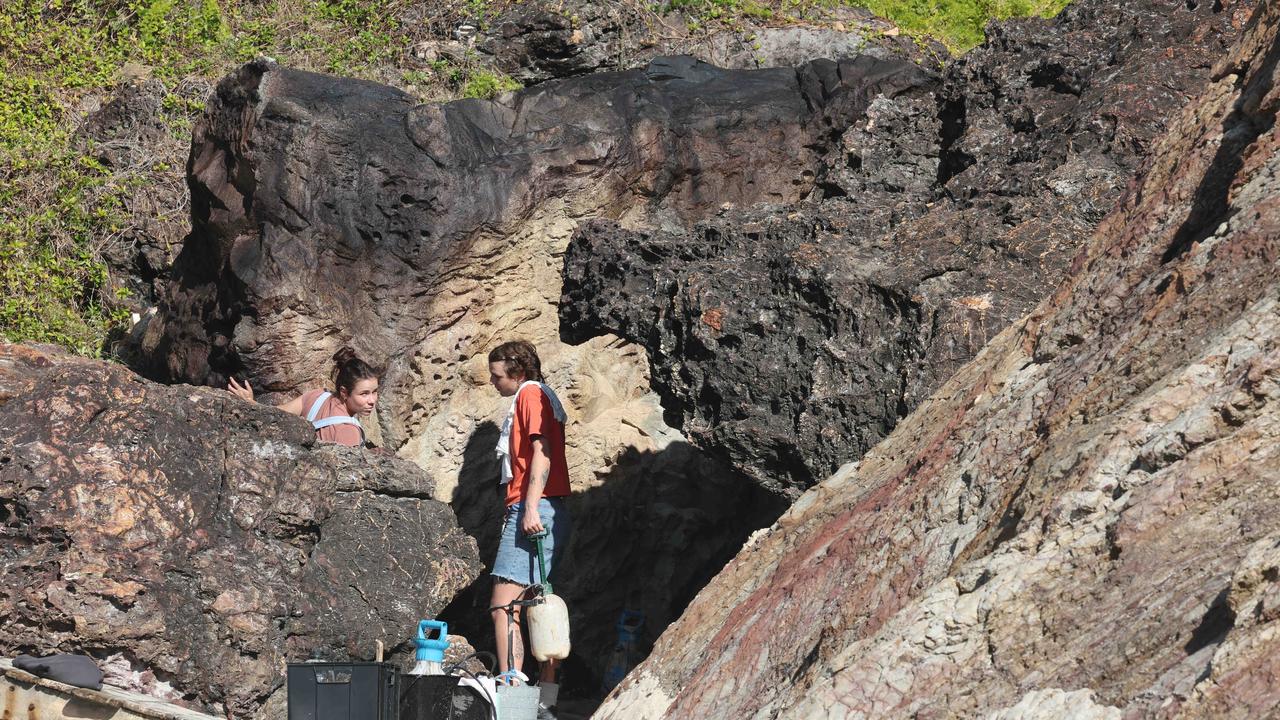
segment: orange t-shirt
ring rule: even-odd
[[[564,425],[556,419],[551,404],[539,386],[531,384],[518,391],[512,423],[509,449],[512,473],[512,478],[506,488],[506,506],[522,501],[530,473],[534,452],[532,438],[539,435],[543,437],[551,463],[550,473],[542,497],[561,497],[570,495],[570,488],[565,451]]]
[[[363,440],[360,429],[354,425],[344,423],[329,426],[317,430],[318,440],[325,442],[330,442],[348,446],[358,447],[363,445]],[[345,416],[349,414],[344,405],[332,394],[322,405],[314,420],[319,420],[336,416]],[[302,417],[305,419],[318,398],[325,391],[321,389],[315,389],[305,393],[302,397]]]

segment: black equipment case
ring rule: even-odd
[[[288,720],[398,720],[399,690],[400,675],[396,667],[389,663],[355,662],[309,662],[288,664],[287,690]]]

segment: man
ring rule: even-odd
[[[494,585],[490,604],[500,673],[521,668],[524,652],[519,609],[509,613],[504,608],[524,595],[529,586],[540,582],[536,547],[529,536],[547,531],[543,543],[548,575],[567,545],[571,525],[565,501],[570,491],[565,449],[565,412],[557,396],[543,381],[540,360],[533,345],[525,341],[511,341],[497,347],[488,354],[490,381],[502,396],[514,398],[496,449],[501,462],[506,511],[493,571]],[[551,716],[548,710],[556,704],[558,692],[556,677],[559,661],[547,660],[540,669],[539,682],[543,718]],[[509,666],[508,657],[514,658],[514,666]]]

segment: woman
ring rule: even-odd
[[[565,449],[565,410],[553,391],[543,383],[540,361],[533,345],[522,340],[501,344],[488,355],[491,383],[503,397],[514,398],[496,449],[501,460],[506,512],[493,572],[494,584],[490,608],[502,608],[523,595],[529,586],[538,583],[536,548],[528,536],[547,531],[543,543],[549,574],[566,548],[571,528],[565,501],[570,491]],[[503,608],[492,612],[500,671],[519,670],[523,657],[519,612],[512,612],[511,619],[515,624],[510,651],[515,659],[514,668],[508,668],[508,615]],[[558,660],[547,660],[540,670],[541,703],[545,709],[555,705],[558,688],[555,682]]]
[[[379,374],[377,370],[356,356],[352,349],[344,347],[332,356],[335,366],[333,374],[334,392],[321,389],[313,389],[276,407],[289,413],[305,417],[315,427],[319,441],[358,447],[364,445],[364,433],[357,417],[368,416],[375,408],[378,396]],[[227,389],[237,396],[250,402],[254,402],[254,393],[248,382],[241,384],[231,377]]]

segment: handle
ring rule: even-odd
[[[548,582],[545,569],[544,559],[543,540],[548,534],[545,529],[528,537],[534,541],[537,551],[540,582],[544,590],[544,594],[553,594],[552,585]]]
[[[418,623],[415,641],[416,648],[415,661],[443,662],[444,652],[448,647],[448,630],[446,622],[424,619]]]
[[[446,640],[448,635],[447,623],[441,621],[424,619],[419,622],[417,633],[417,640]],[[425,633],[428,629],[439,632],[438,636],[434,637],[430,637]]]

